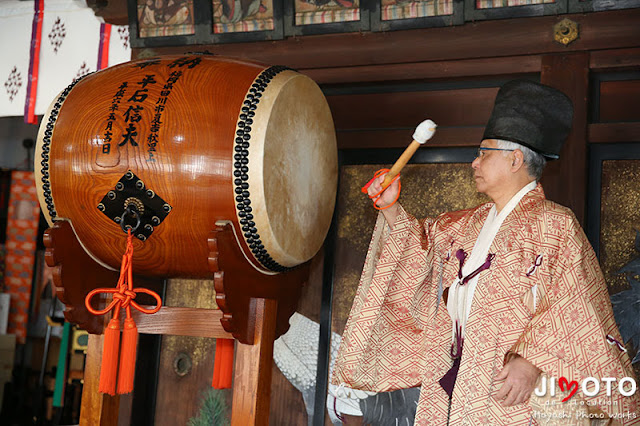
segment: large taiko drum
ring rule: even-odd
[[[49,224],[59,220],[69,221],[79,242],[90,256],[104,266],[118,270],[122,258],[126,230],[131,229],[136,237],[133,260],[135,273],[171,277],[208,277],[208,237],[218,221],[231,221],[243,254],[252,266],[267,274],[279,273],[307,261],[320,249],[331,222],[337,183],[337,149],[331,112],[320,89],[311,79],[293,70],[209,55],[188,55],[136,60],[86,76],[68,87],[51,105],[41,124],[35,159],[39,201]]]

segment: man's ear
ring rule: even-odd
[[[512,163],[511,167],[513,172],[515,172],[519,170],[524,164],[524,156],[521,150],[517,149],[512,152],[513,156],[512,157]]]

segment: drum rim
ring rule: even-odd
[[[34,169],[36,180],[42,182],[42,185],[37,185],[37,194],[41,208],[46,206],[46,210],[42,208],[43,214],[49,225],[53,227],[53,222],[58,218],[53,197],[50,176],[50,153],[55,125],[63,105],[73,88],[82,80],[93,73],[91,73],[80,77],[75,80],[56,96],[55,100],[51,102],[50,106],[44,116],[39,129],[36,144],[36,153],[34,156]]]
[[[249,146],[252,130],[251,125],[260,123],[252,120],[258,117],[258,104],[271,82],[277,87],[281,84],[286,85],[294,79],[303,78],[315,84],[312,79],[287,67],[281,66],[275,66],[266,69],[258,75],[247,92],[237,122],[233,152],[234,176],[233,192],[237,223],[243,243],[242,248],[246,258],[250,257],[255,260],[249,262],[253,265],[258,264],[261,268],[278,273],[288,271],[299,264],[283,264],[278,258],[282,249],[278,244],[275,231],[268,222],[260,224],[258,216],[252,218],[249,227],[245,215],[253,216],[253,212],[251,198],[258,197],[252,201],[260,201],[264,196],[264,188],[255,188],[255,179],[251,179],[251,162],[255,161],[255,146]],[[269,110],[276,104],[267,104]],[[248,159],[253,156],[253,160]],[[276,82],[272,81],[277,78]]]
[[[245,96],[236,125],[236,136],[233,149],[234,157],[238,155],[241,159],[234,162],[234,188],[236,213],[239,224],[248,215],[253,216],[250,195],[245,195],[245,191],[249,194],[250,185],[248,184],[249,176],[244,170],[243,159],[248,161],[249,153],[249,142],[251,138],[251,130],[246,132],[246,128],[252,129],[246,122],[252,121],[256,111],[262,95],[275,76],[284,71],[292,69],[285,66],[272,66],[262,71],[255,79]],[[285,272],[290,269],[276,262],[266,250],[260,237],[260,231],[255,226],[240,226],[244,241],[252,254],[262,267],[274,272]],[[237,187],[241,189],[243,193],[238,193]]]

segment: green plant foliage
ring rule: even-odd
[[[188,426],[226,426],[230,424],[228,413],[228,407],[226,401],[225,390],[215,389],[212,388],[207,391],[203,392],[201,403],[200,413],[195,417],[191,418],[188,423]]]

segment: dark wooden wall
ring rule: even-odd
[[[567,93],[573,100],[575,108],[574,129],[562,153],[562,159],[549,165],[543,181],[548,198],[572,208],[581,222],[585,222],[588,148],[589,143],[624,142],[640,142],[640,79],[608,82],[602,86],[599,106],[595,106],[591,84],[593,75],[640,71],[640,8],[595,13],[486,21],[452,27],[409,30],[384,33],[356,33],[295,37],[279,41],[145,49],[134,49],[133,58],[189,51],[204,51],[292,67],[314,78],[324,89],[333,112],[340,149],[405,147],[414,125],[430,116],[440,126],[432,144],[444,146],[473,146],[478,145],[499,85],[514,77],[536,78]],[[579,39],[567,46],[554,42],[553,25],[565,17],[579,23]],[[594,107],[600,110],[598,122],[591,121],[590,112]]]
[[[640,8],[595,13],[486,21],[451,27],[376,33],[356,33],[293,37],[281,41],[144,49],[134,49],[133,58],[192,51],[202,51],[293,67],[315,79],[324,90],[333,113],[340,149],[397,148],[407,146],[415,124],[430,117],[440,125],[437,134],[431,143],[435,146],[462,147],[478,145],[498,87],[513,77],[533,78],[562,90],[573,100],[575,111],[573,130],[559,160],[548,165],[543,182],[548,198],[570,207],[584,225],[587,219],[586,208],[590,195],[587,191],[589,150],[592,145],[625,142],[640,143]],[[274,370],[271,424],[299,424],[304,412],[300,395]],[[568,46],[555,43],[553,36],[553,26],[564,17],[579,23],[580,38]],[[319,303],[318,279],[311,290],[314,303]]]

